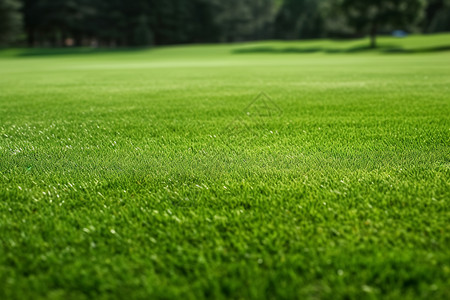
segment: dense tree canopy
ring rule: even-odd
[[[224,42],[254,39],[264,39],[271,35],[271,27],[275,13],[273,0],[138,0],[133,1],[121,0],[23,0],[26,30],[28,35],[28,42],[32,45],[63,45],[67,38],[73,39],[76,45],[95,43],[102,45],[136,45],[167,44],[201,42]]]
[[[347,23],[358,32],[369,34],[371,38],[371,47],[376,47],[376,36],[379,30],[388,29],[398,29],[415,24],[422,17],[422,13],[426,4],[426,0],[367,0],[363,1],[359,0],[335,0],[333,7],[335,14],[342,16],[346,19]]]
[[[275,37],[285,39],[314,38],[321,37],[324,33],[324,17],[320,8],[321,0],[285,0],[277,16],[275,27]]]
[[[20,33],[22,24],[22,18],[20,12],[19,13],[20,3],[15,0],[0,0],[0,45],[8,44],[16,39]]]
[[[423,23],[424,30],[427,32],[439,32],[450,31],[450,0],[429,0],[427,4],[426,12],[426,16]]]
[[[310,38],[372,35],[374,44],[376,32],[387,32],[393,29],[409,29],[424,15],[425,17],[419,25],[422,32],[436,32],[450,30],[450,0],[251,0],[61,0],[0,0],[0,43],[10,43],[20,38],[31,46],[90,46],[138,46],[186,43],[203,43],[228,42],[277,38],[278,39],[306,39]]]

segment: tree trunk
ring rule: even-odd
[[[373,50],[374,49],[377,47],[376,41],[377,29],[377,25],[374,23],[371,28],[370,33],[370,46]]]

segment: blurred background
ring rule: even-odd
[[[273,39],[290,40],[324,38],[338,38],[345,39],[372,36],[370,47],[376,47],[375,35],[382,34],[402,37],[410,33],[432,33],[450,31],[450,0],[244,0],[0,0],[0,46],[5,47],[78,47],[119,47],[198,43],[218,43]]]

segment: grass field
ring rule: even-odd
[[[92,50],[0,50],[0,299],[450,299],[450,50],[450,35],[443,35],[380,39],[380,50],[366,50],[367,41],[260,42],[228,45],[178,46],[152,49]]]

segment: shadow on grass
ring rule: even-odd
[[[450,51],[450,45],[431,47],[427,47],[411,49],[406,49],[400,46],[394,45],[383,45],[376,48],[372,48],[369,46],[358,46],[350,48],[342,48],[320,47],[295,47],[277,48],[268,46],[239,48],[232,51],[235,54],[255,54],[259,53],[264,54],[264,53],[271,54],[285,54],[294,53],[302,54],[322,52],[323,53],[348,53],[371,52],[376,52],[388,54],[405,54],[424,53],[437,52]]]
[[[138,52],[151,49],[149,48],[144,48],[140,47],[132,48],[85,48],[79,47],[81,48],[31,48],[27,49],[27,48],[21,50],[17,55],[21,57],[32,57],[59,56],[72,55],[95,54],[118,53],[129,53]]]
[[[244,47],[232,50],[232,54],[300,54],[317,53],[319,52],[332,54],[347,53],[361,53],[368,52],[390,54],[403,54],[426,53],[450,51],[450,45],[444,45],[432,47],[424,47],[408,49],[398,45],[394,45],[384,44],[374,49],[367,45],[361,45],[349,48],[337,48],[329,46],[300,47],[298,46],[284,47],[284,48],[268,46]],[[142,51],[148,51],[155,48],[141,47],[117,48],[81,48],[23,48],[12,54],[12,56],[25,57],[40,57],[80,55],[126,53],[138,53]],[[0,51],[5,49],[0,49]]]

